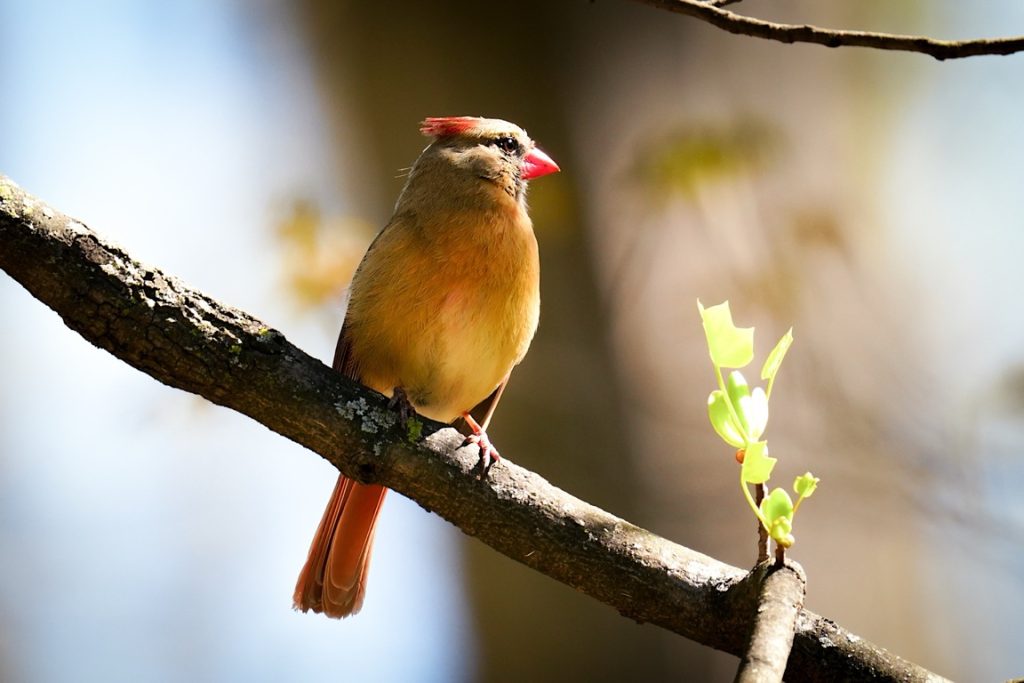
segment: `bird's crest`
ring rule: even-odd
[[[448,137],[462,134],[474,127],[478,125],[481,119],[477,117],[461,116],[455,117],[428,117],[421,123],[420,132],[426,136],[437,137]]]

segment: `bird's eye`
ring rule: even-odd
[[[520,152],[520,144],[514,137],[508,136],[501,136],[496,138],[492,143],[504,152],[514,154]]]

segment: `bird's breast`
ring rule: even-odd
[[[447,225],[403,230],[403,225],[390,226],[366,256],[353,283],[346,324],[362,382],[388,395],[395,386],[402,386],[418,411],[437,420],[451,421],[487,397],[525,354],[536,328],[539,315],[539,266],[536,240],[526,214],[513,220],[492,216],[449,216]]]

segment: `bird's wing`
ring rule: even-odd
[[[336,347],[332,367],[346,376],[357,381],[359,381],[358,370],[351,353],[351,344],[347,332],[347,326],[343,324]]]
[[[351,352],[351,342],[347,333],[347,325],[343,323],[336,347],[332,367],[346,376],[360,382],[358,365]],[[371,253],[379,246],[382,237],[387,233],[391,232],[409,216],[397,213],[374,237],[362,258],[353,276],[353,282]],[[346,299],[345,304],[347,308],[351,292],[346,292]]]

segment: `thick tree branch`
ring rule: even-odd
[[[926,54],[940,60],[986,55],[1007,55],[1024,51],[1024,36],[956,41],[932,39],[927,37],[869,32],[827,29],[814,26],[776,23],[740,15],[721,8],[735,0],[633,0],[647,5],[697,18],[731,33],[789,43],[811,43],[830,47],[853,46],[887,50],[915,52]]]
[[[161,381],[242,413],[321,455],[350,477],[379,482],[406,495],[502,553],[610,605],[629,618],[658,625],[712,647],[742,655],[759,589],[743,571],[661,538],[567,494],[535,474],[504,460],[483,479],[476,475],[476,448],[457,449],[463,438],[451,427],[423,420],[400,426],[382,396],[346,379],[246,313],[222,305],[156,269],[141,264],[81,224],[42,204],[0,175],[0,267],[90,342]],[[809,612],[801,611],[787,677],[792,680],[926,681],[940,679]]]

